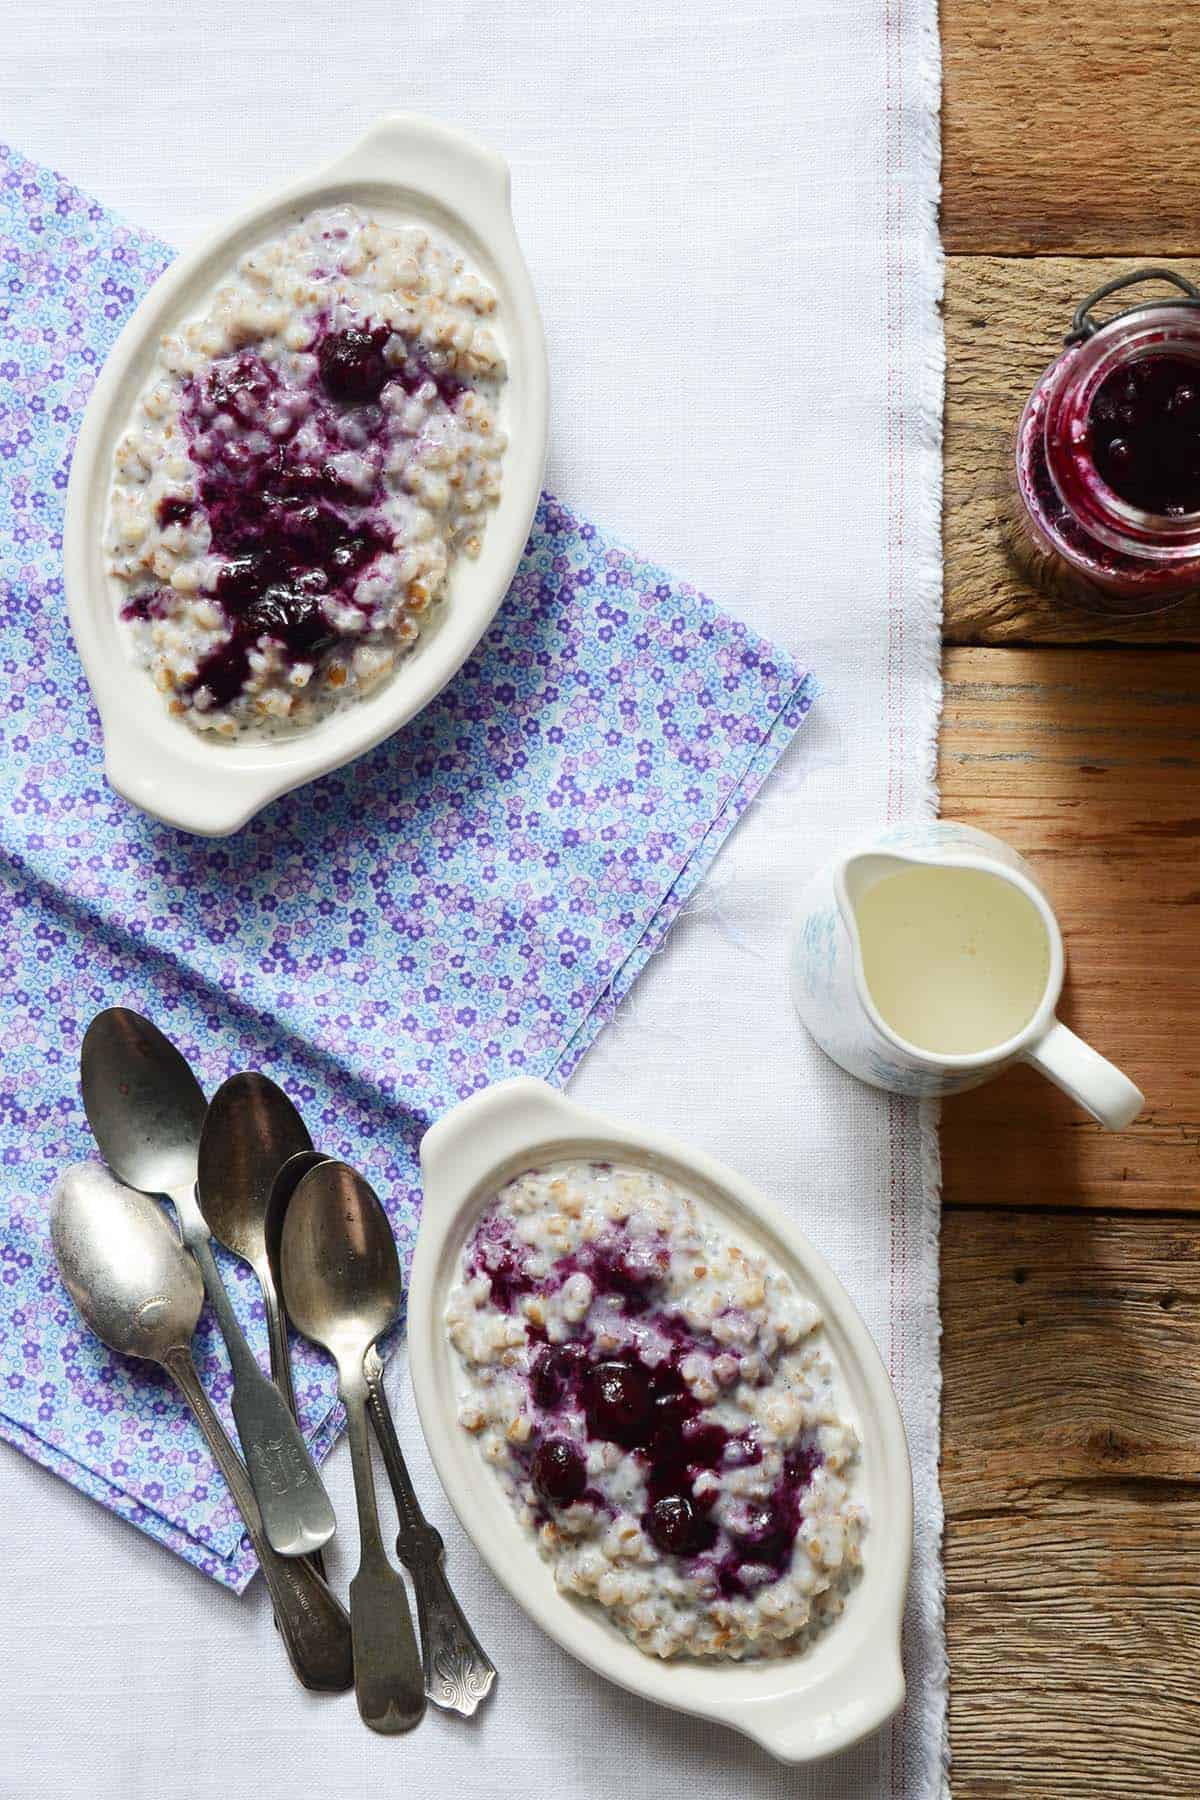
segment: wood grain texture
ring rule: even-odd
[[[1148,1096],[1148,1110],[1127,1133],[1106,1134],[1041,1077],[1023,1068],[945,1103],[941,1124],[946,1200],[970,1205],[1200,1209],[1200,652],[954,648],[946,652],[941,764],[942,814],[997,832],[1030,857],[1057,908],[1069,955],[1063,1019],[1128,1072]]]
[[[1188,1378],[1200,1365],[1200,1221],[949,1211],[943,1227],[944,1448],[953,1783],[956,1800],[1095,1799],[1195,1800],[1200,1782],[1200,1384]]]
[[[947,0],[942,7],[944,90],[943,236],[949,251],[1000,254],[1047,252],[1190,254],[1200,251],[1200,166],[1188,150],[1200,134],[1200,8],[1191,0]]]
[[[1127,619],[1088,612],[1039,592],[1011,552],[1013,511],[1008,484],[1015,427],[1033,383],[1058,352],[1078,300],[1111,276],[1127,272],[1140,259],[1024,258],[957,257],[948,263],[945,310],[947,347],[944,522],[945,590],[944,634],[948,641],[991,643],[1045,641],[1200,642],[1200,602],[1192,601],[1145,619]],[[1168,265],[1200,281],[1200,261],[1169,261]],[[1145,290],[1152,297],[1169,292],[1165,287]],[[1119,309],[1120,300],[1108,303],[1107,314]]]
[[[1200,653],[1165,645],[1200,645],[1200,606],[1134,622],[1090,615],[1041,596],[1010,555],[1005,529],[1011,436],[1031,385],[1057,351],[1076,301],[1106,278],[1149,260],[1200,273],[1200,171],[1186,153],[1200,123],[1200,4],[1192,0],[943,0],[943,237],[948,250],[945,481],[946,706],[942,745],[943,812],[1001,833],[1029,855],[1052,891],[1069,945],[1064,1017],[1141,1083],[1151,1104],[1130,1133],[1107,1136],[1040,1078],[1023,1069],[943,1107],[944,1478],[953,1773],[956,1800],[1198,1800],[1200,1780],[1200,1019],[1196,946],[1200,901]]]

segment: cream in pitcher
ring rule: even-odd
[[[1010,846],[969,826],[942,822],[895,827],[819,873],[804,891],[792,973],[794,1001],[814,1039],[847,1070],[876,1086],[920,1096],[953,1092],[979,1084],[1016,1060],[1031,1062],[1109,1129],[1122,1129],[1140,1112],[1144,1099],[1133,1083],[1056,1019],[1055,1010],[1063,982],[1064,954],[1057,920],[1029,867]]]
[[[999,876],[977,869],[913,864],[869,883],[857,900],[856,915],[863,969],[868,992],[884,1022],[899,1036],[922,1049],[943,1054],[966,1054],[986,1050],[1015,1036],[1034,1015],[1045,991],[1050,969],[1049,939],[1038,909],[1021,890]]]

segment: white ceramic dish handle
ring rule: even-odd
[[[515,1077],[491,1086],[441,1117],[423,1136],[419,1150],[425,1187],[439,1189],[451,1183],[461,1193],[491,1178],[498,1165],[512,1157],[526,1157],[531,1143],[546,1144],[555,1139],[569,1140],[573,1132],[588,1134],[594,1129],[594,1117],[577,1106],[564,1095],[533,1078]]]
[[[510,169],[501,155],[485,143],[439,121],[404,113],[391,113],[377,119],[358,142],[326,172],[352,176],[359,173],[390,174],[394,180],[436,193],[471,221],[478,217],[481,186],[489,204],[510,208]]]

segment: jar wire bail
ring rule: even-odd
[[[1100,326],[1089,316],[1093,307],[1112,294],[1143,281],[1160,280],[1172,284],[1185,295],[1187,303],[1200,304],[1200,288],[1176,271],[1161,266],[1148,266],[1110,280],[1098,287],[1080,302],[1073,316],[1071,329],[1064,338],[1065,345],[1079,344],[1093,336]],[[1172,302],[1162,301],[1147,304],[1172,304]]]

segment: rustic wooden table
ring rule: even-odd
[[[1051,888],[1068,938],[1070,969],[1065,1018],[1128,1071],[1148,1095],[1147,1111],[1128,1133],[1107,1137],[1036,1076],[1020,1071],[943,1107],[944,1476],[954,1790],[957,1798],[1200,1797],[1200,1015],[1200,604],[1121,628],[1063,616],[1036,598],[1006,562],[995,495],[1012,428],[1033,379],[1052,356],[1077,299],[1109,275],[1153,259],[1200,278],[1200,0],[943,0],[947,392],[945,460],[945,710],[941,762],[944,813],[997,831],[1031,856]]]

